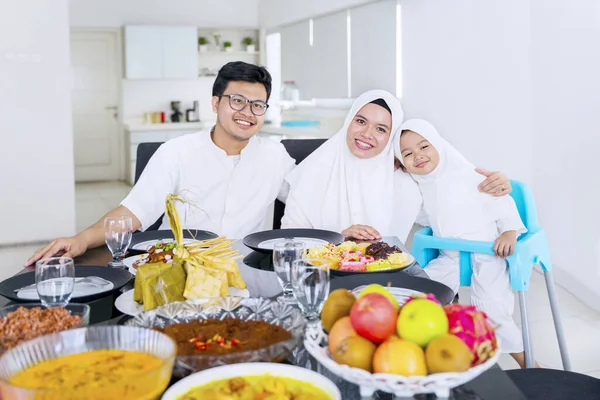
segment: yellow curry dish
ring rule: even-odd
[[[156,356],[140,352],[119,350],[96,350],[87,352],[64,356],[42,362],[20,372],[15,375],[8,382],[16,387],[36,390],[35,399],[53,400],[80,399],[84,398],[89,400],[102,399],[152,400],[158,399],[169,383],[171,375],[169,370],[165,371],[164,362]]]
[[[205,385],[192,389],[184,395],[178,398],[178,400],[333,400],[330,396],[322,390],[309,383],[285,377],[279,377],[268,375],[257,376],[239,377],[215,381]]]

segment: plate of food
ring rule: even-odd
[[[181,380],[169,388],[161,398],[164,400],[227,399],[239,399],[252,398],[256,399],[265,398],[275,398],[283,400],[301,399],[322,400],[341,400],[341,395],[339,390],[333,382],[320,374],[311,370],[296,366],[273,363],[248,363],[222,366],[193,374]]]
[[[140,232],[133,234],[131,243],[129,248],[132,250],[148,252],[147,250],[158,242],[165,243],[170,242],[174,242],[175,240],[172,230],[158,230],[152,231]],[[217,238],[219,236],[213,232],[202,230],[193,230],[195,229],[187,230],[183,230],[183,243],[193,243],[198,241]]]
[[[175,253],[177,245],[173,240],[160,240],[154,242],[146,248],[146,253],[131,256],[124,259],[123,262],[128,268],[131,273],[135,275],[138,267],[148,263],[172,263]],[[184,246],[187,244],[194,244],[203,243],[200,241],[187,239],[183,239]]]
[[[360,291],[357,295],[344,289],[338,289],[330,294],[324,305],[321,320],[322,326],[307,332],[304,342],[306,349],[322,365],[336,375],[359,386],[361,396],[370,397],[377,390],[394,394],[399,397],[412,397],[418,394],[433,393],[442,398],[449,398],[450,389],[468,382],[496,364],[501,353],[500,344],[496,336],[496,325],[482,312],[472,305],[450,304],[443,307],[436,297],[429,293],[414,294],[400,302],[386,288],[369,286]]]
[[[144,311],[151,310],[168,303],[189,300],[228,296],[234,293],[241,296],[248,295],[245,283],[238,268],[237,259],[243,257],[230,246],[234,241],[223,237],[200,240],[190,243],[184,243],[184,233],[174,203],[182,200],[179,196],[168,194],[166,202],[166,215],[171,224],[174,243],[159,242],[152,246],[147,256],[135,260],[135,277],[133,293],[123,294],[119,303],[122,312],[129,314],[136,313],[140,310],[134,303],[141,305]]]
[[[267,231],[257,232],[246,236],[243,240],[244,245],[255,251],[265,253],[272,253],[274,248],[275,243],[279,242],[286,239],[292,239],[303,242],[307,249],[324,246],[329,244],[334,245],[338,245],[344,241],[344,236],[337,232],[315,229],[277,229]]]
[[[198,371],[222,365],[252,362],[279,362],[284,361],[303,338],[306,321],[299,309],[269,299],[257,298],[220,297],[211,299],[191,300],[166,304],[149,311],[142,312],[132,319],[125,322],[125,325],[149,328],[160,330],[175,340],[178,347],[178,355],[175,362],[174,376],[182,377]]]
[[[122,313],[131,316],[135,316],[145,311],[143,302],[139,302],[134,300],[134,294],[135,290],[131,289],[121,294],[115,301],[115,307]],[[229,294],[230,296],[246,298],[249,297],[249,291],[246,289],[241,289],[233,287],[229,287]],[[198,298],[194,300],[199,302],[208,300],[208,298]]]
[[[378,272],[396,272],[410,266],[415,263],[414,257],[410,254],[401,250],[398,246],[392,245],[382,242],[371,243],[367,242],[358,243],[351,241],[346,241],[338,245],[328,244],[321,246],[312,248],[308,250],[308,257],[326,259],[330,264],[330,273],[334,276],[343,276],[355,274]]]

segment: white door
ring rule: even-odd
[[[117,32],[107,31],[83,31],[71,30],[72,113],[74,140],[75,178],[77,182],[85,181],[116,180],[120,179],[120,155],[121,141],[119,118],[119,107],[121,71],[118,42],[119,37]]]

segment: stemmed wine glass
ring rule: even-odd
[[[296,304],[296,299],[295,299],[292,287],[292,263],[296,260],[302,258],[305,250],[305,246],[303,242],[296,241],[291,239],[288,239],[274,244],[273,261],[274,270],[283,289],[283,294],[278,299],[279,302],[286,304]]]
[[[111,267],[122,268],[126,267],[122,261],[132,240],[132,218],[129,216],[106,217],[104,224],[105,232],[105,242],[112,254],[113,260],[107,265]]]

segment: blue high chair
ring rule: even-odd
[[[526,367],[530,368],[534,367],[534,359],[527,313],[526,296],[525,292],[529,289],[530,278],[535,264],[539,264],[544,272],[545,280],[564,370],[571,371],[571,367],[566,345],[556,297],[548,246],[545,233],[539,225],[535,204],[532,192],[523,182],[511,181],[512,189],[511,195],[515,202],[522,220],[528,231],[519,237],[513,254],[506,259],[508,264],[510,280],[512,289],[518,292],[520,308]],[[431,228],[427,227],[415,232],[411,252],[419,264],[425,269],[430,261],[438,256],[440,250],[460,251],[460,286],[471,286],[472,267],[471,258],[471,253],[494,254],[492,242],[486,242],[434,237]]]

